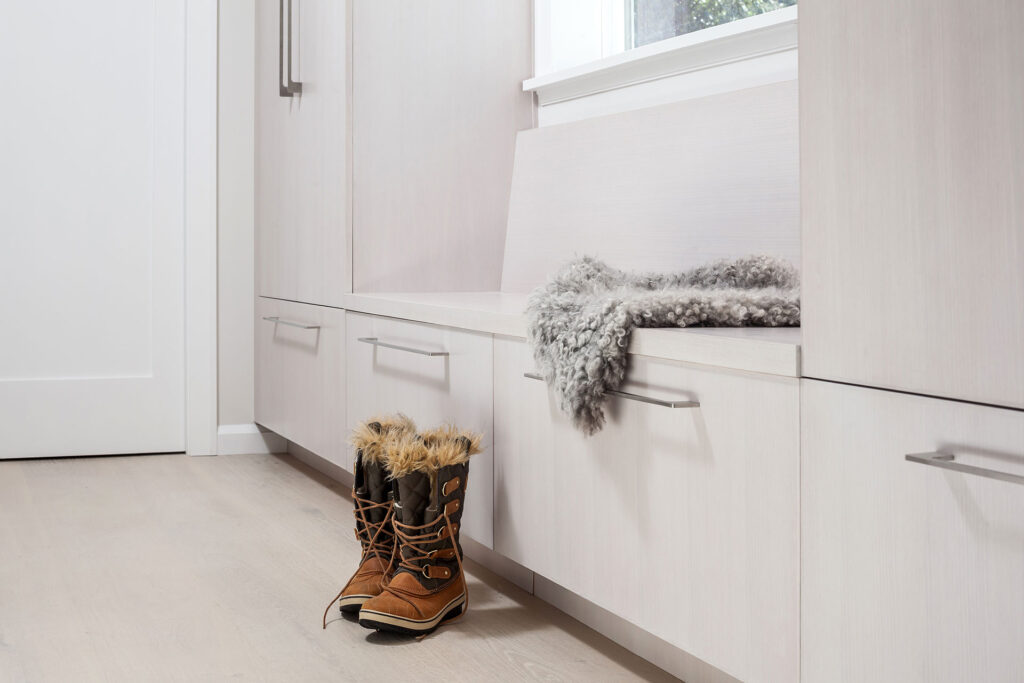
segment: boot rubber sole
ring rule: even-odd
[[[355,613],[359,612],[363,604],[374,596],[361,594],[355,594],[357,595],[344,596],[338,600],[340,611],[346,613]]]
[[[450,602],[434,618],[419,620],[406,618],[372,610],[361,610],[359,616],[359,624],[366,628],[400,633],[407,635],[417,636],[431,633],[446,621],[459,616],[462,612],[466,597],[465,592]]]

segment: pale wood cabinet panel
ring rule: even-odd
[[[340,306],[342,294],[351,291],[348,153],[349,122],[348,107],[348,3],[341,0],[296,0],[292,4],[292,50],[293,80],[302,82],[302,94],[284,98],[279,95],[279,4],[277,0],[257,1],[255,194],[257,295],[317,304]],[[285,51],[289,49],[286,16]]]
[[[802,676],[805,681],[901,683],[958,683],[964,681],[1018,681],[1024,668],[1024,486],[906,461],[905,454],[937,451],[951,454],[970,465],[1024,475],[1024,412],[809,380],[802,380]]]
[[[353,9],[353,199],[355,291],[486,291],[499,289],[516,132],[533,126],[533,96],[522,91],[522,81],[532,76],[532,13],[530,0],[473,1],[469,0],[356,0]]]
[[[633,357],[627,390],[661,398],[687,397],[702,403],[699,409],[672,409],[621,399],[608,401],[609,423],[595,437],[584,437],[559,413],[545,384],[522,375],[535,369],[529,349],[521,339],[494,338],[495,441],[495,550],[731,675],[746,681],[794,681],[798,680],[799,546],[799,380]]]
[[[492,340],[490,335],[349,312],[347,318],[348,426],[350,430],[359,422],[381,414],[404,413],[415,421],[420,429],[429,429],[448,423],[484,434],[483,451],[472,457],[463,523],[463,533],[488,547],[493,545],[492,388]],[[380,347],[361,342],[359,338],[376,338],[381,342],[423,351],[448,352],[448,356],[428,356],[392,348]],[[352,470],[352,456],[350,451],[343,467]]]
[[[805,376],[1024,408],[1024,87],[1020,78],[1024,70],[1024,3],[989,0],[967,3],[956,0],[833,0],[800,5],[800,98],[803,271],[804,372]]]
[[[255,418],[258,423],[335,464],[345,465],[345,314],[339,309],[259,298],[256,305],[256,322]],[[279,323],[265,318],[280,318]],[[310,330],[295,325],[311,326]]]

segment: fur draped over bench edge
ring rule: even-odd
[[[604,425],[603,403],[607,392],[619,388],[626,373],[631,333],[637,327],[681,327],[800,326],[799,274],[795,267],[784,260],[762,254],[730,260],[722,260],[678,273],[631,273],[615,269],[596,259],[584,256],[569,262],[530,295],[527,308],[528,336],[538,368],[554,391],[560,409],[588,436],[598,432]]]

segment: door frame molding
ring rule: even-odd
[[[218,0],[186,0],[185,131],[185,440],[187,455],[215,455],[217,451],[217,130]]]

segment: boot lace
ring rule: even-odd
[[[344,592],[344,587],[356,576],[365,560],[372,556],[387,557],[389,561],[388,568],[384,573],[384,578],[388,575],[394,559],[394,543],[395,533],[387,529],[388,523],[392,521],[394,511],[391,500],[376,502],[353,493],[354,507],[353,513],[357,521],[356,529],[362,548],[362,553],[359,565],[342,588],[326,607],[323,616],[323,628],[326,629],[326,619],[331,608]],[[371,522],[368,518],[368,512],[387,507],[385,515],[380,522]]]

